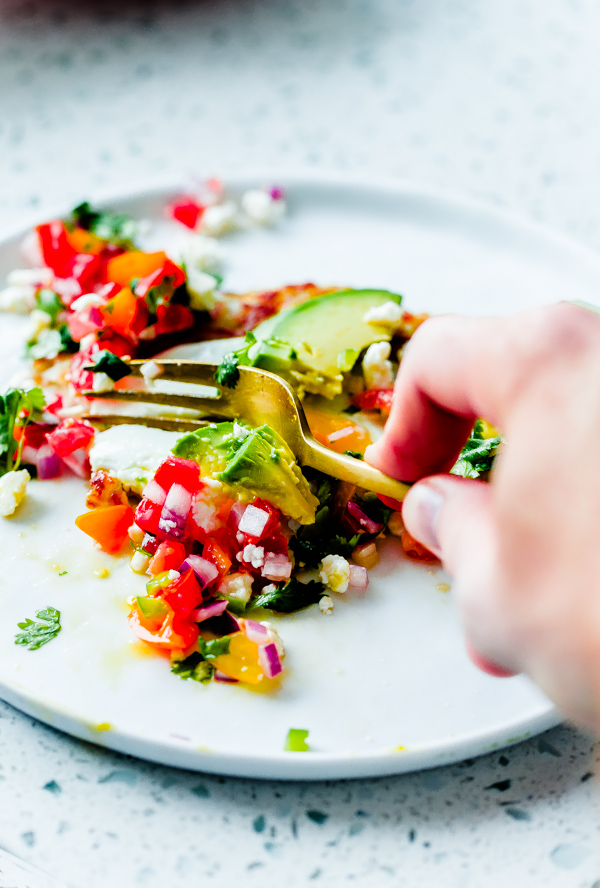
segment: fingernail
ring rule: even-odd
[[[443,495],[428,484],[421,483],[415,485],[408,493],[403,505],[403,515],[406,526],[410,533],[421,543],[436,554],[440,553],[440,547],[437,535],[437,525],[440,509],[443,503]]]

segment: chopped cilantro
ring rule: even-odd
[[[198,640],[200,651],[205,660],[211,660],[228,653],[231,640],[229,636],[225,636],[206,641],[201,636]]]
[[[59,572],[58,576],[62,576],[67,575],[68,572],[65,570],[60,572]]]
[[[251,602],[253,607],[265,607],[279,612],[290,613],[318,602],[324,594],[324,587],[322,583],[315,581],[303,583],[293,576],[284,586],[269,592],[264,592]]]
[[[344,455],[350,456],[357,459],[362,460],[364,460],[364,456],[361,452],[350,450],[344,450]]]
[[[285,751],[299,752],[310,751],[310,747],[306,741],[309,735],[309,731],[304,729],[297,729],[291,728],[288,732],[285,743],[284,748]]]
[[[475,425],[468,440],[462,450],[458,460],[450,473],[468,478],[477,478],[486,474],[492,469],[497,449],[502,442],[501,436],[484,438],[482,422],[478,420]]]
[[[93,366],[88,366],[83,368],[93,373],[105,373],[115,382],[131,374],[131,369],[127,363],[110,351],[105,349],[95,355]]]
[[[310,568],[316,568],[327,554],[336,554],[348,558],[359,543],[361,534],[356,534],[351,537],[346,537],[340,534],[324,538],[317,535],[310,537],[303,537],[299,535],[305,528],[301,528],[299,534],[289,542],[298,562]]]
[[[206,683],[210,681],[214,672],[214,668],[210,663],[205,660],[199,652],[194,652],[187,657],[180,659],[174,658],[171,662],[171,672],[186,680],[189,679],[202,683]]]
[[[15,635],[15,644],[25,646],[30,650],[36,650],[56,637],[61,630],[60,617],[60,611],[50,606],[35,612],[39,622],[37,622],[28,618],[24,621],[18,623],[18,628],[24,631]]]
[[[51,317],[53,325],[56,323],[58,315],[66,308],[59,295],[51,289],[43,288],[38,291],[35,298],[36,308],[45,312]]]
[[[88,202],[83,202],[72,210],[72,221],[82,228],[95,234],[97,237],[128,249],[134,249],[134,240],[137,234],[138,223],[128,215],[97,211],[93,209]]]
[[[229,352],[222,360],[215,374],[215,379],[219,384],[230,388],[234,388],[239,378],[239,372],[238,368],[239,358],[236,352]]]
[[[175,275],[166,275],[154,286],[149,289],[144,297],[144,301],[149,311],[152,315],[156,315],[158,306],[166,305],[170,302],[174,291]]]
[[[52,329],[46,329],[40,332],[36,339],[31,340],[27,343],[26,352],[26,356],[32,359],[37,360],[46,359],[51,360],[57,357],[61,352],[74,353],[78,351],[79,345],[70,337],[69,329],[67,324],[61,324],[58,328]]]
[[[39,418],[45,406],[45,399],[41,389],[35,388],[25,391],[21,389],[9,388],[4,395],[0,395],[0,476],[9,471],[18,469],[20,460],[23,437],[21,436],[19,444],[15,437],[15,427],[25,428],[31,421]]]

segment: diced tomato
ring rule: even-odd
[[[105,277],[107,281],[117,283],[124,287],[128,286],[133,279],[141,279],[153,274],[164,266],[168,260],[166,254],[162,251],[151,253],[136,250],[121,254],[109,260],[106,267]]]
[[[158,546],[154,555],[148,567],[148,573],[154,576],[170,570],[178,570],[180,566],[185,559],[186,554],[185,547],[182,543],[174,541],[162,541]]]
[[[175,614],[184,619],[189,617],[192,611],[200,605],[203,599],[202,592],[192,569],[189,569],[171,584],[159,593],[159,597],[161,598],[171,607]]]
[[[217,542],[213,539],[209,539],[205,544],[202,552],[202,556],[213,563],[217,568],[221,577],[224,577],[230,570],[232,562],[229,552],[224,545]]]
[[[364,410],[379,410],[383,415],[388,416],[391,410],[394,388],[387,389],[370,389],[352,398],[352,404]]]
[[[103,550],[110,554],[116,554],[121,550],[128,538],[128,530],[134,519],[133,509],[127,505],[116,505],[96,509],[79,516],[75,522],[77,527],[97,542]]]
[[[130,628],[140,639],[163,650],[185,650],[194,645],[198,638],[199,632],[197,625],[191,621],[177,616],[169,609],[167,614],[157,620],[145,617],[137,601],[129,617]]]
[[[142,542],[141,547],[147,554],[153,555],[156,551],[160,542],[153,534],[149,533],[145,533]]]
[[[165,257],[164,263],[144,276],[140,275],[140,279],[135,289],[136,295],[143,297],[153,288],[165,283],[169,278],[169,288],[171,293],[178,287],[185,282],[186,278],[184,271],[171,260]]]
[[[73,418],[68,418],[61,421],[57,427],[47,435],[48,442],[59,457],[63,457],[68,455],[81,448],[87,448],[90,446],[95,434],[95,430],[89,423]]]
[[[104,271],[104,261],[100,256],[82,253],[75,255],[67,265],[67,273],[62,276],[72,278],[77,281],[83,292],[87,292],[91,291],[95,284],[101,282]]]
[[[135,513],[135,522],[146,532],[162,538],[162,534],[159,534],[158,527],[162,510],[162,505],[157,505],[147,498],[142,498],[137,507]]]
[[[154,325],[157,336],[181,331],[189,328],[193,326],[194,320],[192,311],[186,306],[178,304],[170,304],[157,306],[157,323]]]
[[[203,486],[200,480],[200,469],[198,464],[194,461],[170,456],[159,466],[154,479],[161,487],[168,491],[173,483],[179,483],[187,490],[194,494]]]
[[[23,429],[16,425],[14,429],[14,434],[16,441],[23,437],[23,447],[31,447],[38,449],[46,440],[47,434],[57,428],[56,425],[44,423],[31,423]]]
[[[134,342],[110,329],[102,330],[98,335],[98,339],[97,348],[100,350],[107,349],[117,356],[122,358],[135,356],[136,347]]]
[[[61,409],[63,404],[63,400],[62,396],[58,394],[53,394],[55,395],[47,396],[48,398],[45,408],[45,413],[55,414]]]
[[[204,212],[205,207],[200,204],[192,197],[182,197],[168,207],[168,212],[171,217],[178,221],[191,230],[195,229],[199,220]]]
[[[96,286],[94,290],[100,297],[106,301],[108,301],[118,294],[122,288],[122,287],[119,283],[109,282],[100,286]]]
[[[56,220],[37,227],[41,251],[45,264],[49,267],[60,277],[67,277],[69,272],[69,265],[76,253],[72,246],[68,243],[67,234],[63,222]]]

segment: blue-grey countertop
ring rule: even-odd
[[[359,174],[383,173],[475,195],[561,229],[597,250],[600,246],[600,119],[598,113],[600,7],[589,0],[290,0],[228,0],[197,3],[5,0],[0,7],[0,231],[9,232],[34,217],[89,195],[200,173],[217,174],[247,168],[327,168]],[[174,886],[188,884],[259,886],[277,880],[294,887],[313,884],[439,888],[504,888],[509,885],[599,887],[598,806],[592,740],[566,727],[484,758],[426,772],[394,778],[304,785],[220,778],[178,771],[124,757],[65,737],[0,703],[0,846],[72,886]],[[0,858],[0,888],[43,884]]]

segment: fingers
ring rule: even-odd
[[[492,490],[488,484],[447,475],[438,475],[419,482],[408,493],[403,505],[403,517],[409,533],[439,557],[445,568],[454,578],[456,595],[468,639],[467,648],[474,663],[488,673],[498,676],[511,675],[520,670],[520,665],[509,648],[507,633],[503,631],[503,618],[496,599],[493,569],[496,559],[496,536],[494,532],[492,509]]]
[[[367,449],[367,460],[386,473],[406,481],[449,470],[455,461],[475,419],[481,416],[507,433],[511,412],[533,378],[550,361],[563,360],[566,366],[578,354],[591,326],[600,326],[600,319],[572,305],[562,304],[526,312],[507,318],[464,318],[449,316],[430,319],[418,329],[410,342],[398,374],[391,413],[380,441]]]

